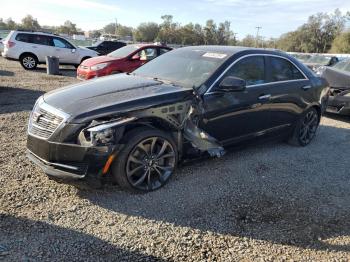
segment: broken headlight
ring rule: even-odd
[[[110,144],[114,142],[120,135],[117,131],[116,127],[137,119],[134,117],[129,118],[123,118],[117,119],[112,121],[104,122],[93,121],[88,128],[85,129],[80,133],[79,138],[81,144],[89,144],[94,146]]]

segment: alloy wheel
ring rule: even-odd
[[[35,59],[33,57],[29,56],[28,57],[24,57],[23,60],[23,64],[26,68],[31,69],[35,67],[36,63]]]
[[[136,145],[127,158],[126,169],[127,179],[132,186],[140,190],[147,191],[151,191],[160,188],[170,177],[175,169],[176,157],[175,151],[171,143],[164,138],[160,137],[150,137],[143,140]]]
[[[317,111],[316,113],[313,109],[306,114],[302,123],[301,126],[299,134],[299,140],[305,145],[309,144],[311,141],[315,136],[317,130],[318,124],[318,118]]]

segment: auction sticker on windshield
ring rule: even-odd
[[[218,53],[214,53],[208,52],[202,55],[204,57],[213,58],[222,59],[226,57],[228,55],[226,54]]]

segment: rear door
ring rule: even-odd
[[[46,56],[50,56],[53,55],[52,44],[51,40],[50,42],[50,37],[46,35],[36,34],[28,34],[28,46],[30,50],[27,50],[33,52],[38,58],[39,62],[45,62],[46,60]]]
[[[289,129],[290,125],[293,124],[304,110],[308,103],[314,100],[312,93],[312,86],[309,80],[298,67],[287,58],[276,56],[267,56],[268,79],[270,83],[267,92],[271,95],[270,100],[271,121],[271,125],[276,131],[285,129]]]
[[[204,96],[204,104],[205,110],[203,122],[200,126],[214,137],[226,144],[256,136],[263,132],[269,128],[269,101],[266,70],[265,60],[264,56],[253,56],[255,55],[242,58],[229,69]],[[227,76],[234,76],[246,80],[247,86],[246,91],[232,92],[220,92],[218,87],[220,82]]]

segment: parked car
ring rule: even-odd
[[[167,53],[139,68],[130,74],[120,74],[89,81],[47,93],[38,99],[31,114],[28,129],[28,157],[52,177],[80,179],[93,176],[101,178],[109,175],[124,188],[132,190],[149,191],[157,189],[164,185],[172,175],[178,162],[185,159],[194,152],[208,153],[212,156],[222,156],[226,146],[264,136],[285,138],[294,145],[307,146],[315,136],[322,114],[325,110],[329,89],[325,80],[316,76],[313,72],[292,57],[282,52],[262,49],[216,46],[197,46],[180,48]]]
[[[306,65],[315,72],[317,72],[320,67],[327,66],[332,66],[336,64],[339,60],[338,57],[334,56],[333,56],[314,55],[304,62],[305,66]]]
[[[327,112],[335,113],[345,115],[350,115],[350,58],[339,61],[335,66],[329,67],[325,67],[322,71],[320,76],[326,79],[331,87],[330,92],[330,96],[328,105]]]
[[[0,37],[0,52],[2,52],[4,48],[3,41],[2,37],[1,39]]]
[[[131,72],[142,65],[158,56],[171,50],[171,48],[164,46],[145,44],[136,44],[132,45],[128,45],[108,54],[107,56],[101,56],[85,60],[77,69],[77,75],[78,79],[85,80],[98,77],[114,74],[126,72]]]
[[[100,41],[91,46],[87,46],[86,48],[93,50],[99,53],[99,55],[106,55],[122,47],[126,46],[126,43],[118,41]]]
[[[11,31],[4,41],[4,51],[2,52],[2,56],[11,60],[18,60],[24,69],[31,70],[35,69],[37,65],[46,63],[46,56],[55,56],[59,58],[60,64],[77,66],[86,59],[93,57],[98,56],[98,53],[92,50],[85,48],[77,47],[62,37],[52,34],[39,32],[21,31]]]

